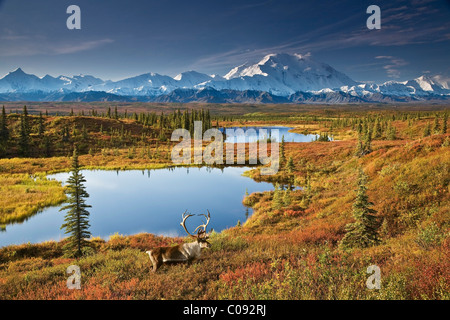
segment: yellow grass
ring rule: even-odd
[[[64,193],[64,189],[59,181],[49,180],[42,174],[32,176],[27,174],[14,174],[10,175],[0,174],[0,224],[5,224],[13,222],[19,222],[34,214],[45,207],[55,205],[65,201],[66,197]]]

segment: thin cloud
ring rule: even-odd
[[[0,56],[6,57],[13,56],[20,56],[49,55],[57,55],[72,54],[74,53],[92,50],[114,42],[114,40],[108,38],[106,39],[93,40],[89,41],[84,41],[76,43],[71,42],[69,43],[50,43],[46,37],[36,37],[33,39],[36,41],[29,41],[29,37],[23,36],[8,35],[1,38],[5,45],[0,46]],[[35,39],[38,38],[39,42]]]
[[[113,42],[115,42],[113,40],[109,39],[100,39],[102,40],[98,40],[82,42],[78,44],[69,44],[60,46],[53,48],[54,53],[57,54],[70,54],[78,52],[91,50]]]
[[[375,59],[381,59],[388,60],[387,64],[383,66],[383,69],[385,69],[388,77],[396,79],[400,78],[401,72],[399,69],[404,66],[408,65],[408,62],[403,59],[392,56],[376,56]]]

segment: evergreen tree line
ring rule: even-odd
[[[189,130],[193,130],[194,126],[194,121],[202,121],[203,125],[203,132],[211,128],[212,128],[212,120],[209,109],[205,110],[203,109],[197,110],[193,109],[190,113],[189,109],[182,112],[179,108],[171,113],[164,114],[162,111],[159,115],[155,112],[145,112],[135,113],[137,112],[130,113],[126,110],[122,113],[119,112],[117,106],[112,109],[109,106],[106,112],[99,113],[95,110],[90,110],[88,114],[89,116],[116,119],[132,119],[145,126],[153,126],[162,129],[176,129],[181,128]],[[76,115],[81,116],[85,116],[84,111],[81,111]],[[68,116],[76,116],[72,109]]]
[[[43,115],[40,113],[38,118],[37,125],[32,126],[31,120],[26,106],[23,107],[23,111],[20,115],[18,128],[16,128],[17,133],[10,129],[8,125],[8,117],[3,105],[0,120],[0,157],[7,153],[9,145],[9,142],[13,142],[13,144],[17,149],[17,153],[21,156],[30,156],[31,154],[30,150],[33,145],[30,135],[33,133],[37,136],[38,140],[39,148],[45,153],[48,149],[50,145],[48,138],[44,136],[45,128]]]
[[[435,116],[434,120],[432,125],[429,123],[426,124],[424,129],[423,132],[423,137],[425,137],[429,136],[433,134],[446,134],[448,130],[447,128],[448,116],[446,112],[442,117],[442,121],[438,115]]]
[[[3,105],[0,120],[0,158],[7,155],[22,156],[51,156],[54,151],[71,150],[74,143],[79,143],[79,151],[85,153],[94,146],[89,144],[89,133],[85,125],[78,129],[75,124],[67,124],[62,126],[61,130],[51,137],[46,132],[44,116],[40,111],[38,119],[30,116],[25,105],[21,114],[17,112],[8,116]],[[106,131],[101,124],[98,132],[110,134],[110,141],[99,140],[95,142],[99,147],[122,147],[128,144],[137,144],[140,140],[145,146],[147,138],[155,138],[166,142],[170,130],[181,128],[186,129],[193,133],[195,121],[201,121],[203,133],[212,127],[212,120],[209,110],[198,110],[186,111],[177,110],[172,113],[158,115],[154,112],[127,114],[129,112],[119,113],[116,106],[112,112],[110,107],[105,115],[93,110],[89,111],[89,116],[96,117],[106,117],[118,119],[133,119],[138,123],[144,125],[140,138],[132,135],[130,130],[125,130],[123,123],[121,129],[116,129],[112,126]],[[8,124],[8,117],[15,120],[19,120],[19,125],[12,123]],[[68,116],[76,116],[72,109]],[[81,111],[78,115],[83,116],[85,112]],[[48,116],[47,110],[44,115]]]

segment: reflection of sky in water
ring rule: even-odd
[[[209,227],[218,231],[236,225],[239,219],[242,223],[246,218],[246,209],[241,203],[247,188],[249,193],[274,189],[270,183],[258,183],[249,178],[240,175],[249,168],[228,167],[221,170],[204,167],[200,168],[180,168],[139,171],[81,171],[87,181],[85,185],[90,196],[85,202],[93,207],[88,209],[90,213],[90,230],[93,236],[99,236],[106,238],[113,233],[126,234],[133,234],[144,232],[173,236],[186,234],[180,225],[181,215],[186,209],[193,214],[205,213],[208,208],[212,217]],[[66,212],[59,212],[59,207],[50,207],[21,224],[6,225],[6,232],[0,232],[0,246],[16,243],[39,242],[64,238],[64,230],[60,230]],[[192,230],[201,223],[202,217],[191,217],[187,222],[188,229]],[[50,176],[61,181],[66,181],[70,173],[61,173]]]
[[[227,135],[226,143],[233,143],[254,142],[260,140],[266,140],[270,136],[272,140],[280,142],[283,136],[286,142],[310,142],[314,140],[317,136],[312,134],[307,135],[289,132],[289,130],[293,129],[292,127],[276,126],[271,126],[269,127],[233,127],[225,128],[225,132]],[[233,131],[230,130],[234,130],[236,136],[233,137]],[[223,132],[223,128],[219,129]],[[239,130],[236,129],[242,129],[242,132]]]

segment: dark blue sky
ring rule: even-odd
[[[325,62],[355,79],[368,81],[405,80],[428,74],[450,76],[450,0],[383,1],[367,0],[324,1],[276,0],[272,1],[214,0],[167,0],[163,1],[141,0],[118,1],[58,0],[0,0],[0,77],[20,66],[27,72],[42,76],[46,74],[57,75],[91,74],[102,78],[115,80],[148,72],[155,72],[172,76],[188,70],[224,75],[229,69],[242,63],[259,61],[265,54],[281,52],[311,54],[314,59]],[[68,30],[66,8],[74,3],[81,8],[81,30]],[[367,30],[367,6],[375,4],[381,8],[381,30]]]

